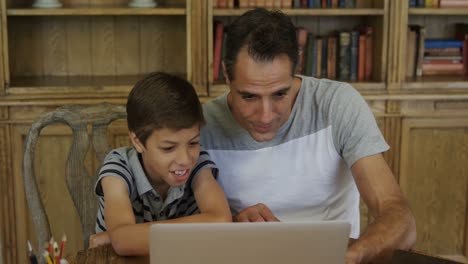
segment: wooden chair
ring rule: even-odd
[[[42,245],[51,238],[51,228],[39,193],[34,170],[34,157],[35,149],[41,130],[48,125],[60,123],[69,126],[72,130],[72,143],[67,160],[65,176],[68,189],[79,216],[83,232],[84,248],[88,248],[88,237],[94,233],[97,209],[97,200],[94,194],[96,175],[90,176],[85,168],[84,160],[91,142],[98,161],[102,162],[106,154],[110,150],[107,139],[107,127],[114,120],[126,118],[126,111],[124,106],[120,106],[103,103],[89,106],[71,105],[64,106],[43,115],[32,125],[26,139],[23,162],[23,174],[25,190],[28,205],[30,209],[39,245]],[[88,132],[89,127],[93,128]]]

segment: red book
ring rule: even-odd
[[[359,36],[359,40],[358,57],[358,80],[359,82],[363,82],[365,79],[365,71],[366,55],[365,57],[366,51],[366,36],[362,34]]]
[[[215,24],[214,45],[213,66],[213,78],[215,81],[219,79],[219,70],[221,62],[221,53],[223,36],[224,26],[222,22],[217,21]]]
[[[468,33],[465,37],[463,48],[463,56],[464,74],[466,76],[468,76]]]
[[[373,31],[372,27],[368,26],[365,26],[360,30],[361,34],[365,35],[366,39],[365,60],[366,58],[365,63],[364,80],[369,81],[372,79],[373,56]]]
[[[217,0],[217,7],[220,8],[227,8],[228,2],[227,0]]]
[[[297,28],[297,36],[299,56],[298,65],[297,65],[295,73],[298,74],[304,74],[305,58],[305,51],[307,43],[307,35],[308,33],[306,29],[302,28]]]
[[[321,8],[327,8],[327,0],[322,0],[321,3]]]

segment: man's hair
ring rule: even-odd
[[[192,85],[187,81],[179,77],[160,72],[156,72],[150,74],[135,84],[128,97],[126,108],[127,114],[128,129],[136,134],[141,143],[145,145],[147,139],[155,129],[167,128],[177,130],[194,127],[192,126],[197,125],[203,126],[205,122],[201,105],[198,97]]]
[[[262,8],[258,8],[247,12],[237,18],[233,22],[228,28],[226,51],[224,62],[229,79],[233,80],[233,70],[239,53],[242,48],[246,47],[248,53],[255,61],[264,62],[272,62],[278,55],[285,54],[289,57],[292,64],[292,74],[298,60],[298,48],[296,30],[294,25],[289,17],[280,11],[269,11]]]

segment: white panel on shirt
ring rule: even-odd
[[[331,125],[313,134],[289,141],[280,145],[256,150],[235,151],[229,150],[208,150],[213,161],[221,168],[218,180],[226,193],[231,207],[237,212],[249,206],[259,203],[265,203],[281,221],[297,221],[337,219],[348,220],[352,226],[351,237],[357,238],[359,234],[359,195],[350,171],[335,149],[332,138]],[[239,167],[234,167],[234,164],[243,164]]]

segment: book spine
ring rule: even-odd
[[[369,82],[372,78],[373,57],[373,31],[372,27],[367,26],[369,27],[366,27],[366,53],[365,76],[365,80]]]
[[[328,76],[327,70],[328,56],[328,36],[323,36],[322,51],[322,59],[321,63],[322,71],[322,76],[323,78],[327,78]]]
[[[328,38],[328,51],[327,58],[328,56],[327,63],[327,69],[328,79],[335,80],[336,78],[336,36],[332,35],[331,34]]]
[[[417,5],[417,1],[415,0],[409,0],[409,7],[416,7]]]
[[[464,74],[466,76],[468,76],[468,32],[465,36],[464,44],[463,49],[463,56]]]
[[[365,58],[366,50],[366,36],[362,34],[359,37],[359,41],[358,60],[358,80],[359,82],[363,82],[365,79],[365,68],[366,56]]]
[[[348,81],[350,76],[350,39],[351,37],[349,32],[340,32],[339,35],[339,51],[338,62],[339,60],[338,67],[338,80],[343,81]]]
[[[462,48],[463,46],[463,41],[451,40],[442,40],[426,39],[428,40],[424,40],[424,47],[427,48]]]
[[[222,46],[221,48],[222,43],[224,26],[223,23],[218,21],[219,22],[215,22],[215,26],[214,45],[213,66],[213,78],[215,81],[218,80],[219,76],[219,70],[221,59],[221,52]]]
[[[323,41],[322,37],[318,37],[317,40],[317,45],[316,49],[317,53],[315,64],[316,68],[316,77],[318,78],[322,78],[321,62],[322,60],[322,45]]]
[[[350,54],[350,81],[354,82],[357,81],[358,61],[358,50],[359,36],[359,32],[357,31],[352,31],[351,34]]]
[[[307,43],[307,37],[308,33],[306,29],[302,28],[298,28],[297,30],[297,34],[299,55],[298,65],[297,65],[295,73],[298,74],[304,74],[305,56],[305,51]]]
[[[313,63],[314,55],[314,37],[312,33],[308,33],[307,37],[306,56],[305,54],[306,59],[305,68],[305,75],[309,76],[313,76],[314,74],[312,67]]]

